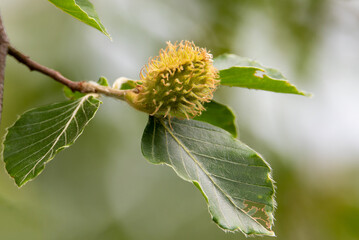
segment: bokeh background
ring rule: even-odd
[[[358,240],[359,236],[359,81],[359,2],[354,0],[180,0],[92,0],[102,21],[113,38],[112,42],[99,32],[74,19],[43,0],[0,0],[0,10],[11,43],[37,61],[58,70],[74,81],[96,80],[101,76],[107,77],[111,83],[121,75],[138,80],[139,72],[150,56],[155,56],[168,40],[192,40],[198,45],[210,49],[215,56],[228,52],[252,58],[267,66],[277,68],[301,89],[314,93],[314,98],[235,88],[220,88],[216,95],[217,100],[231,106],[238,116],[240,139],[262,154],[273,168],[273,176],[277,183],[277,209],[274,229],[278,240]],[[246,238],[240,234],[225,233],[212,222],[202,195],[192,184],[182,181],[169,167],[150,165],[140,154],[140,139],[147,120],[146,115],[131,109],[125,103],[103,97],[104,103],[96,116],[73,146],[59,154],[36,180],[18,189],[6,173],[2,161],[0,175],[0,240],[86,240],[239,239]],[[6,72],[3,119],[1,126],[1,137],[22,112],[30,108],[64,100],[61,85],[40,74],[32,72],[9,57]]]

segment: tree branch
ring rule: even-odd
[[[5,72],[6,58],[8,50],[9,42],[4,28],[2,22],[1,13],[0,15],[0,124],[1,122],[2,111],[3,99],[3,92],[4,82]]]
[[[94,83],[88,82],[75,82],[63,76],[62,74],[55,70],[42,65],[30,59],[29,57],[17,50],[9,44],[8,49],[8,54],[12,56],[21,63],[25,65],[32,71],[37,71],[41,73],[50,77],[56,81],[68,87],[74,91],[78,91],[84,93],[98,93],[124,100],[124,96],[127,92],[133,90],[120,90],[112,88],[99,85]]]
[[[119,99],[125,100],[125,96],[126,92],[133,91],[137,91],[137,89],[129,90],[119,90],[114,88],[102,86],[98,84],[90,82],[75,82],[65,77],[57,71],[40,64],[32,60],[27,56],[11,46],[8,40],[0,15],[0,123],[1,121],[2,104],[3,94],[3,90],[4,76],[6,56],[7,54],[14,57],[16,60],[25,65],[32,71],[36,71],[48,76],[58,82],[68,87],[74,91],[78,91],[84,93],[97,93],[102,94]]]
[[[74,82],[68,79],[58,72],[54,70],[40,64],[32,60],[27,56],[20,52],[10,45],[8,48],[8,54],[12,56],[21,63],[27,66],[30,70],[31,71],[37,71],[42,73],[67,86],[71,89],[75,91],[81,91],[80,82]]]

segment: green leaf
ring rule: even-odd
[[[93,5],[90,1],[86,0],[48,0],[52,3],[57,7],[69,14],[75,18],[97,29],[103,33],[108,37],[111,39],[110,35],[108,33],[105,28],[100,21],[98,15],[95,10]]]
[[[71,100],[76,100],[85,96],[87,94],[83,93],[77,91],[73,91],[69,88],[66,86],[65,85],[63,89],[65,96]]]
[[[239,87],[262,90],[284,93],[296,94],[306,96],[310,96],[310,94],[300,91],[292,84],[278,71],[272,68],[268,68],[263,66],[257,62],[249,59],[232,54],[225,54],[218,57],[214,59],[214,66],[219,70],[220,80],[221,85],[223,85]]]
[[[66,97],[71,100],[76,100],[85,96],[86,94],[87,93],[82,93],[78,91],[72,91],[69,87],[65,86],[64,86],[63,90]],[[96,84],[98,84],[102,86],[108,87],[109,85],[107,79],[104,77],[100,77]]]
[[[6,165],[6,169],[10,176],[13,177],[16,183],[19,187],[40,174],[43,170],[45,166],[59,151],[72,145],[76,139],[80,136],[85,127],[94,116],[101,102],[89,94],[75,101],[67,101],[36,108],[26,112],[17,120],[13,126],[9,128],[4,143],[3,159]]]
[[[237,129],[235,116],[231,109],[225,105],[213,101],[210,102],[205,104],[204,106],[206,110],[201,115],[194,118],[194,120],[196,120],[209,123],[213,125],[221,128],[227,131],[232,134],[232,135],[235,139],[237,136]]]
[[[238,140],[232,137],[228,132],[207,123],[193,120],[184,120],[172,119],[170,124],[166,119],[150,117],[142,138],[142,153],[149,162],[156,164],[165,164],[173,168],[180,177],[187,181],[193,182],[200,190],[205,197],[213,220],[223,229],[231,231],[239,230],[247,235],[274,235],[272,230],[274,206],[274,190],[270,168],[266,162],[253,150]]]
[[[127,80],[127,81],[122,83],[120,89],[121,90],[127,90],[135,88],[140,81],[136,80]]]
[[[102,86],[104,86],[108,87],[109,86],[108,81],[105,77],[101,76],[103,77],[100,77],[97,83]]]

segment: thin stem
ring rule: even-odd
[[[75,82],[63,76],[62,74],[55,70],[42,65],[32,60],[27,56],[16,49],[10,45],[8,47],[8,54],[12,56],[16,59],[21,63],[25,65],[32,71],[37,71],[46,75],[50,77],[56,81],[68,87],[74,91],[78,91],[84,93],[98,93],[124,100],[125,93],[133,90],[120,90],[112,88],[99,85],[94,83],[88,82]]]
[[[125,93],[132,91],[137,91],[136,89],[132,90],[120,90],[90,82],[76,82],[72,81],[64,76],[59,72],[53,69],[49,68],[34,61],[27,56],[16,49],[9,43],[0,15],[0,122],[1,120],[3,88],[4,77],[5,63],[7,54],[15,58],[16,60],[25,65],[32,71],[36,71],[48,76],[58,82],[68,87],[74,91],[78,91],[84,93],[95,93],[102,94],[122,100],[125,100]]]
[[[70,80],[65,77],[60,73],[54,70],[40,64],[32,60],[27,56],[20,52],[10,45],[8,48],[8,54],[13,57],[21,63],[25,65],[32,71],[37,71],[42,73],[65,85],[71,89],[75,91],[81,91],[80,82],[74,82]]]

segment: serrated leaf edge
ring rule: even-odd
[[[37,108],[32,108],[19,115],[12,125],[7,128],[2,140],[2,149],[1,156],[2,160],[5,164],[4,165],[5,171],[7,172],[11,178],[16,178],[9,173],[8,172],[6,166],[8,165],[7,164],[4,160],[4,152],[5,146],[4,144],[8,133],[10,128],[12,128],[21,117],[21,116],[30,111]],[[100,105],[102,102],[96,98],[97,96],[96,94],[88,94],[81,99],[79,106],[75,108],[74,114],[71,115],[70,119],[64,128],[65,131],[67,125],[71,122],[72,118],[75,116],[79,109],[82,104],[83,103],[91,97],[95,97],[99,102],[97,108],[94,113],[92,117],[87,120],[87,122],[90,122],[94,117],[98,110]],[[57,153],[66,148],[67,148],[73,144],[83,132],[84,128],[78,133],[78,134],[76,138],[72,141],[65,145],[57,149],[56,150],[50,158],[45,162],[44,163],[44,167],[45,167],[47,163],[51,161],[56,155]],[[44,158],[41,158],[35,165],[25,176],[19,183],[19,184],[15,182],[15,183],[19,189],[20,188],[26,183],[35,179],[36,175],[35,177],[24,182],[24,181],[28,175],[29,174],[35,169],[37,165]],[[52,147],[55,146],[58,140],[56,141],[55,141]],[[44,157],[48,154],[50,150],[44,155]],[[40,171],[37,176],[42,172],[43,171]],[[60,135],[63,134],[63,130]],[[77,100],[79,99],[75,100],[73,101],[79,101]]]
[[[242,212],[250,218],[260,226],[268,232],[268,234],[262,233],[264,234],[258,233],[247,233],[242,230],[239,227],[233,230],[228,229],[220,225],[215,221],[215,217],[213,216],[211,211],[209,209],[209,212],[213,220],[219,227],[225,231],[233,232],[238,231],[242,232],[246,236],[254,235],[259,236],[275,236],[274,232],[267,229],[241,209],[233,203],[232,199],[214,182],[210,175],[192,155],[189,151],[183,144],[172,132],[165,124],[162,119],[159,119],[162,125],[165,129],[172,137],[183,149],[200,168],[210,180],[217,189],[224,194],[224,195],[235,208]],[[168,166],[172,168],[176,173],[179,176],[184,180],[188,182],[192,182],[201,192],[205,199],[208,204],[208,198],[205,193],[204,193],[200,184],[198,181],[192,181],[185,178],[171,165],[164,162],[158,163],[159,164],[163,164]],[[152,158],[154,158],[154,151],[153,153],[154,145],[154,138],[155,134],[153,134],[152,145]],[[274,198],[274,192],[272,196],[273,204],[274,209],[276,205]],[[257,153],[256,153],[265,163],[271,169],[267,162]],[[272,182],[271,172],[268,173],[268,177]],[[156,128],[156,121],[154,121],[154,133]],[[235,140],[229,132],[225,131]],[[166,137],[167,139],[167,134]]]

